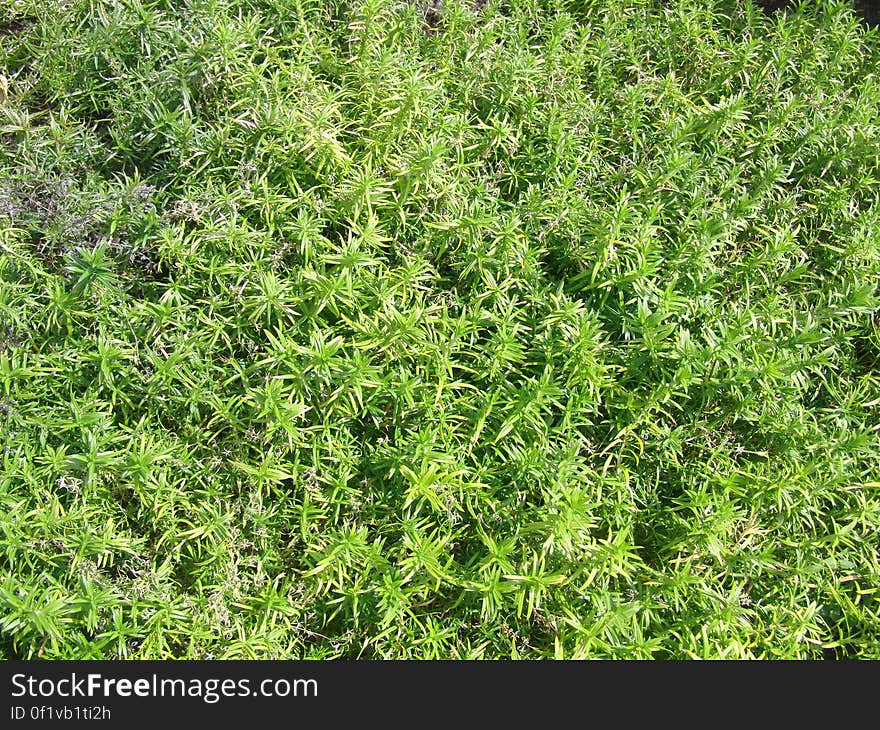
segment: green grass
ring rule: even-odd
[[[748,0],[490,0],[485,8],[453,0],[434,10],[416,0],[0,0],[0,70],[9,84],[0,113],[0,510],[0,655],[6,658],[880,658],[880,44],[845,4],[823,0],[768,18]]]

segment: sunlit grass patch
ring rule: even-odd
[[[506,0],[430,3],[385,0],[67,1],[0,0],[0,139],[0,515],[0,651],[6,658],[332,658],[880,658],[880,409],[880,164],[878,40],[843,3],[821,1],[770,18],[750,2]]]

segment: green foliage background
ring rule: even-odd
[[[880,314],[880,93],[878,32],[865,30],[847,4],[821,1],[769,18],[747,0],[491,0],[485,8],[453,0],[430,7],[400,0],[0,0],[1,68],[10,89],[0,112],[0,449],[0,655],[9,658],[330,658],[745,658],[880,657]]]

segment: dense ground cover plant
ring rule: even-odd
[[[425,3],[390,0],[0,0],[1,70],[9,84],[0,111],[0,449],[0,652],[5,658],[466,657],[655,657],[880,658],[880,314],[880,106],[878,38],[842,3],[818,2],[770,18],[746,1],[531,0]]]

